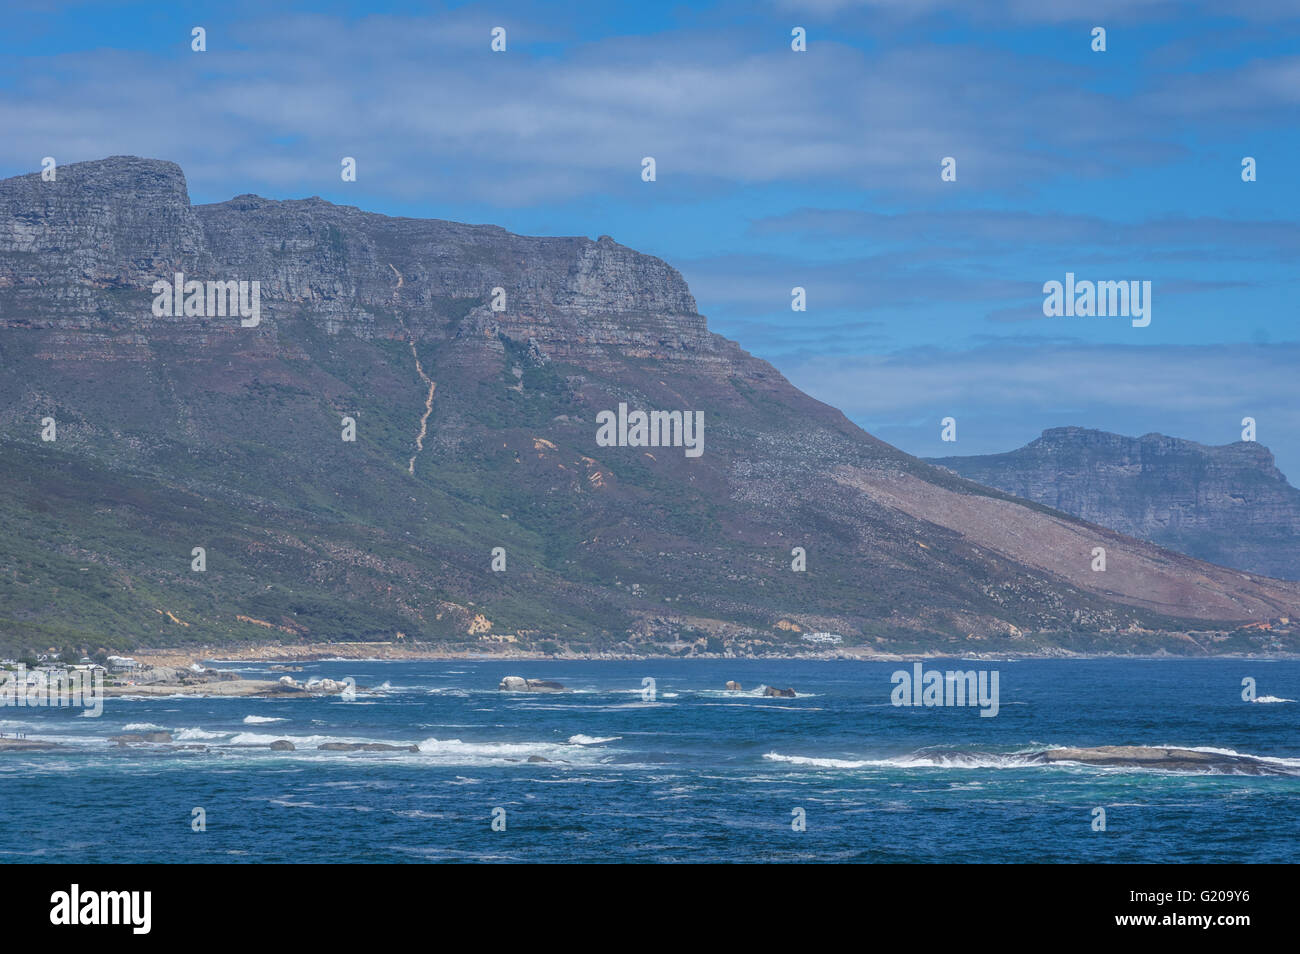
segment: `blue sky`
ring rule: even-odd
[[[1008,0],[826,0],[689,4],[561,3],[49,3],[9,3],[0,49],[0,175],[33,172],[46,154],[64,163],[123,153],[175,160],[185,169],[195,203],[251,192],[282,199],[314,195],[384,213],[494,223],[524,234],[607,235],[679,267],[712,326],[882,438],[918,455],[995,452],[1021,445],[1048,427],[1075,423],[1133,435],[1157,431],[1219,445],[1236,440],[1247,415],[1294,483],[1300,475],[1298,296],[1300,289],[1300,0]],[[1082,279],[1152,281],[1152,324],[1134,329],[1126,319],[1044,318],[1041,285],[1070,271]],[[941,418],[958,418],[958,443],[939,442]],[[358,182],[340,181],[340,157],[357,157]],[[207,29],[207,53],[190,51],[191,27]],[[942,157],[957,158],[957,182],[940,182]],[[791,312],[790,289],[807,288],[808,311]],[[507,28],[507,52],[489,50],[492,27]],[[641,181],[641,157],[656,157],[657,182]],[[1258,181],[1241,181],[1241,157],[1257,159]],[[793,26],[807,30],[807,52],[789,49]],[[1107,29],[1107,52],[1091,50],[1092,27]]]

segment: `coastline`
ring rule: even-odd
[[[442,649],[426,644],[401,645],[383,642],[339,642],[295,645],[266,644],[177,648],[144,648],[131,651],[136,659],[154,666],[187,666],[192,663],[217,664],[236,662],[266,662],[273,665],[325,661],[438,661],[563,662],[665,660],[736,660],[879,662],[912,662],[933,659],[961,659],[993,662],[1026,659],[1067,659],[1192,660],[1217,659],[1285,660],[1300,658],[1300,654],[1281,652],[1184,655],[1169,653],[1078,653],[1060,649],[1046,651],[1029,649],[1015,653],[967,652],[881,653],[862,647],[848,647],[832,651],[738,655],[699,653],[693,655],[613,653],[576,653],[552,654],[522,650],[493,652]]]

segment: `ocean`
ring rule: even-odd
[[[1255,660],[927,660],[925,669],[997,671],[1000,703],[995,717],[982,717],[980,707],[894,706],[891,675],[911,663],[740,659],[613,661],[330,661],[306,664],[293,677],[354,678],[357,698],[108,698],[98,719],[74,709],[0,709],[0,732],[62,742],[50,752],[0,752],[0,860],[11,862],[664,862],[1296,862],[1300,827],[1300,702],[1300,662]],[[1028,763],[1027,756],[1052,746],[1172,745],[1255,756],[1284,774],[1263,776]],[[497,684],[507,675],[556,680],[571,691],[549,694],[500,692]],[[165,730],[191,749],[111,744],[117,733]],[[326,742],[378,742],[417,746],[417,752],[319,751]],[[247,678],[277,678],[266,665],[219,663]],[[1242,701],[1242,679],[1254,678],[1261,703]],[[762,685],[795,688],[796,698],[765,697]],[[268,748],[278,738],[294,742],[294,752]]]

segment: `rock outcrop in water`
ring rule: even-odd
[[[1181,635],[1189,628],[1222,631],[1300,612],[1300,585],[1246,578],[963,480],[890,447],[790,385],[774,368],[709,330],[680,274],[664,262],[603,237],[532,238],[488,226],[387,217],[314,199],[275,201],[247,195],[213,205],[191,206],[182,170],[170,162],[121,157],[60,167],[56,183],[31,175],[0,181],[0,632],[0,651],[47,646],[51,631],[115,646],[416,639],[468,650],[561,643],[583,651],[674,651],[719,640],[736,654],[805,649],[799,633],[831,631],[875,650],[1026,650],[1064,645],[1092,650],[1211,652],[1218,644]],[[261,318],[253,328],[228,315],[155,316],[153,284],[180,273],[193,282],[259,281]],[[703,414],[703,454],[687,457],[685,446],[598,445],[596,416],[620,409]],[[1108,549],[1108,573],[1090,570],[1093,547]],[[1246,636],[1231,649],[1260,649],[1267,638]],[[807,571],[793,571],[794,547],[803,549]],[[46,419],[56,422],[57,440],[41,440]],[[498,547],[508,570],[492,571]]]
[[[34,739],[0,738],[0,754],[7,753],[19,753],[45,751],[56,748],[61,744],[56,742]]]
[[[565,687],[560,683],[553,681],[527,678],[516,676],[507,676],[502,679],[498,687],[500,691],[521,692],[554,692],[565,691]]]
[[[1102,747],[1052,749],[1030,756],[1028,761],[1048,764],[1075,763],[1106,767],[1159,769],[1169,771],[1223,773],[1258,775],[1300,775],[1294,770],[1250,756],[1201,751],[1192,749],[1138,746],[1100,746]]]
[[[1138,438],[1075,427],[1051,428],[1025,447],[1003,454],[931,459],[964,477],[1200,559],[1252,573],[1290,580],[1300,579],[1300,490],[1290,485],[1263,444],[1249,441],[1213,447],[1152,433]]]
[[[351,685],[344,681],[325,678],[311,680],[303,684],[290,676],[281,676],[278,681],[278,686],[287,691],[298,691],[315,694],[331,695],[344,693],[352,689]]]

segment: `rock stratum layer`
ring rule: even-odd
[[[1294,614],[1300,587],[1200,562],[962,479],[894,449],[791,386],[774,368],[709,330],[680,274],[663,262],[603,238],[527,238],[494,227],[386,217],[313,199],[277,202],[252,196],[192,207],[181,169],[168,162],[122,157],[61,167],[54,183],[33,175],[0,181],[0,632],[9,646],[182,644],[350,639],[427,642],[482,648],[561,644],[584,650],[698,646],[742,652],[799,645],[802,632],[828,629],[874,649],[1028,649],[1047,645],[1123,651],[1257,649],[1248,636],[1186,637]],[[248,328],[232,317],[154,317],[152,284],[180,272],[194,281],[259,281],[261,323]],[[596,414],[618,408],[704,412],[704,454],[691,459],[681,447],[598,447]],[[1089,571],[1094,546],[1108,548],[1107,572]],[[792,547],[806,550],[807,572],[792,572]],[[56,421],[57,440],[41,440],[44,418]],[[192,570],[194,547],[205,548],[205,570]],[[355,441],[342,440],[346,417],[355,421]]]
[[[1090,429],[1065,427],[1050,429],[1024,447],[1004,454],[934,459],[930,462],[950,469],[964,477],[1200,559],[1252,573],[1291,580],[1300,579],[1300,490],[1287,483],[1266,446],[1252,441],[1214,447],[1156,434],[1133,438]]]

